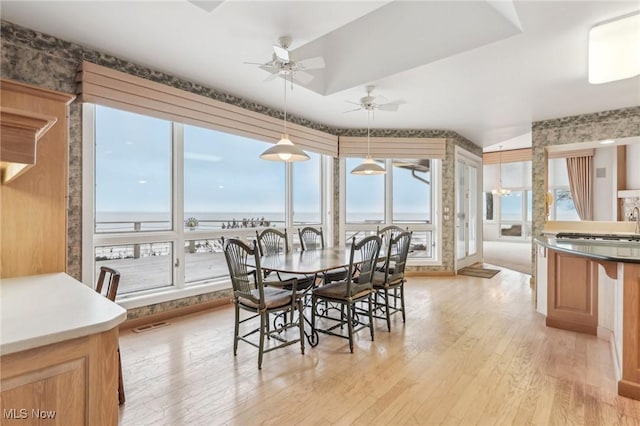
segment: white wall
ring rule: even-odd
[[[640,143],[636,143],[627,145],[627,189],[640,189]]]
[[[616,147],[611,146],[596,149],[593,159],[594,176],[593,177],[593,192],[594,196],[593,213],[593,220],[600,221],[616,221],[616,207],[617,197],[614,177],[616,173]],[[605,177],[597,177],[597,169],[604,169]]]

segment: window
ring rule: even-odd
[[[310,160],[303,162],[292,163],[293,173],[293,225],[310,225],[321,224],[322,186],[322,170],[321,155],[309,152]]]
[[[346,194],[345,202],[346,210],[346,223],[384,223],[385,205],[385,179],[384,175],[354,175],[349,172],[360,164],[364,160],[357,158],[347,158],[345,162],[346,176],[346,186],[345,190]]]
[[[172,165],[172,157],[171,122],[104,107],[97,106],[95,113],[95,232],[100,233],[153,231],[171,229]]]
[[[392,202],[393,210],[393,223],[431,223],[431,179],[430,160],[426,160],[419,162],[412,160],[393,160],[393,198]]]
[[[84,148],[94,160],[86,162],[83,174],[90,177],[84,186],[84,200],[96,200],[91,207],[84,205],[83,253],[94,253],[83,258],[83,274],[86,280],[96,280],[100,266],[109,266],[121,271],[119,301],[151,296],[155,300],[169,300],[228,287],[228,270],[222,250],[223,238],[239,238],[250,244],[256,239],[256,229],[267,227],[288,228],[290,237],[296,234],[294,225],[311,224],[323,227],[323,178],[330,165],[323,155],[309,152],[311,160],[303,163],[289,164],[260,160],[260,155],[271,143],[213,130],[162,120],[96,105],[85,104],[83,112],[86,122]]]
[[[345,221],[342,225],[345,244],[350,244],[354,236],[358,240],[369,235],[375,235],[378,228],[393,224],[404,228],[408,227],[413,232],[410,257],[420,263],[435,263],[439,261],[436,249],[436,229],[434,215],[438,192],[439,160],[425,159],[397,159],[375,160],[383,164],[387,171],[386,175],[353,175],[349,172],[364,160],[357,158],[347,158],[343,161],[344,191],[343,200]]]
[[[568,188],[555,188],[553,191],[553,208],[551,209],[552,213],[552,220],[565,221],[578,221],[580,220],[575,207],[571,192]]]
[[[271,226],[282,227],[285,222],[284,208],[285,204],[285,168],[284,163],[260,160],[259,156],[268,147],[267,143],[211,130],[184,125],[184,212],[185,226],[188,218],[195,218],[202,229],[250,228],[262,226]]]

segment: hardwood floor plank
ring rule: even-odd
[[[265,354],[262,371],[257,369],[257,350],[241,341],[235,358],[232,352],[233,309],[230,305],[172,320],[170,325],[141,333],[122,331],[120,343],[127,400],[120,410],[121,425],[201,425],[292,424],[319,425],[350,424],[367,425],[434,424],[457,425],[537,424],[584,425],[640,424],[640,402],[618,396],[608,341],[589,336],[545,327],[544,318],[533,310],[528,276],[505,270],[490,279],[470,277],[411,277],[406,285],[407,323],[403,323],[399,314],[392,317],[392,331],[387,333],[385,321],[376,320],[374,342],[366,329],[356,334],[353,355],[349,352],[347,340],[321,334],[319,346],[301,351],[295,345]]]

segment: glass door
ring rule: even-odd
[[[481,257],[481,218],[479,213],[481,208],[479,195],[481,186],[479,175],[482,160],[472,154],[460,149],[456,149],[456,184],[455,195],[456,221],[455,226],[456,240],[456,270],[480,261]]]

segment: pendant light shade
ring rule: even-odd
[[[351,172],[351,174],[360,175],[374,175],[385,174],[386,172],[384,168],[373,160],[370,154],[370,116],[371,110],[367,109],[368,126],[367,129],[367,155],[363,163],[354,168]]]
[[[292,162],[309,160],[310,156],[301,149],[296,147],[290,139],[287,133],[286,108],[286,89],[287,81],[285,75],[284,82],[284,132],[279,142],[266,150],[260,155],[260,159],[272,161]]]
[[[308,160],[310,157],[301,149],[295,146],[291,141],[288,134],[283,134],[279,142],[269,148],[261,154],[260,158],[264,160],[289,162],[302,161]]]
[[[354,168],[351,172],[353,174],[362,175],[385,174],[385,169],[380,165],[374,161],[371,157],[367,156],[363,163]]]

